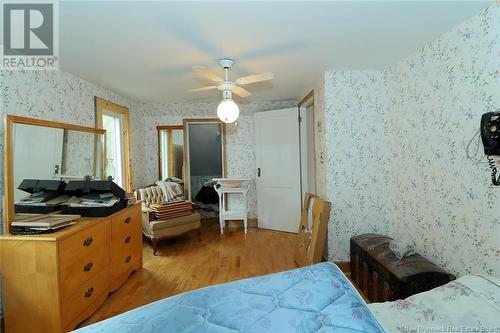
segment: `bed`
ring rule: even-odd
[[[385,332],[351,283],[335,264],[329,263],[321,263],[315,265],[284,272],[246,279],[200,289],[167,298],[138,308],[78,330],[79,333],[102,332],[110,333],[135,332],[218,332],[222,333],[239,332],[257,333],[274,332],[316,332],[320,333],[333,332],[345,333],[350,332],[368,332],[372,333]]]
[[[465,276],[440,287],[404,299],[391,302],[366,304],[346,276],[333,263],[322,263],[289,271],[241,280],[187,292],[152,303],[78,330],[79,333],[166,332],[187,332],[228,333],[235,332],[262,333],[299,332],[303,333],[314,332],[322,333],[331,332],[345,333],[366,332],[500,332],[500,280],[490,277],[473,275]]]
[[[411,296],[403,300],[381,303],[373,303],[368,306],[376,316],[383,328],[388,332],[500,332],[500,280],[492,277],[473,275],[468,275],[431,290]]]

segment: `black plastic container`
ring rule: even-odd
[[[62,212],[65,214],[76,214],[88,217],[105,217],[117,212],[126,207],[126,201],[125,197],[126,193],[123,189],[111,180],[101,181],[84,180],[80,181],[69,181],[66,186],[64,191],[67,195],[80,197],[87,194],[96,193],[101,194],[110,192],[120,199],[119,201],[112,206],[108,207],[71,207],[67,205],[62,205]]]
[[[44,192],[44,202],[55,198],[60,195],[64,194],[64,191],[66,183],[62,181],[58,180],[25,179],[18,185],[18,189],[26,192],[32,194],[40,192]],[[61,209],[61,205],[48,205],[44,206],[28,205],[27,206],[20,202],[14,204],[15,213],[24,213],[45,214],[53,212]]]

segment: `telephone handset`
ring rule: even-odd
[[[481,120],[481,128],[480,126],[481,136],[484,148],[484,152],[487,156],[488,161],[492,172],[491,176],[493,184],[497,186],[500,185],[500,177],[497,178],[497,170],[494,159],[490,155],[500,155],[500,112],[489,112],[482,115]]]

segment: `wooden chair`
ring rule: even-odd
[[[325,244],[327,229],[330,213],[331,203],[309,193],[306,193],[304,199],[304,206],[302,211],[299,232],[297,235],[297,245],[294,254],[294,259],[299,267],[321,262]]]

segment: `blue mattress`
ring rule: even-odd
[[[91,332],[135,332],[247,332],[251,333],[282,332],[385,332],[343,273],[333,263],[321,263],[315,265],[289,271],[241,280],[191,291],[161,300],[138,308],[89,326],[76,330],[80,333]]]

